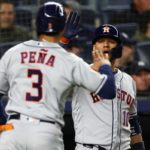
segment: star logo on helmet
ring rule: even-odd
[[[109,33],[110,32],[110,28],[107,26],[106,25],[103,29],[104,34],[105,33]]]

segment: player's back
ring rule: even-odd
[[[5,56],[5,60],[7,63],[7,74],[9,81],[11,89],[9,91],[9,102],[6,110],[10,113],[14,111],[40,119],[51,120],[55,119],[58,123],[64,123],[60,120],[62,120],[64,108],[65,98],[71,88],[72,77],[72,73],[73,66],[78,58],[73,55],[68,53],[62,48],[58,44],[45,42],[40,42],[31,40],[18,45],[8,51]]]

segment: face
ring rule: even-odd
[[[15,17],[14,12],[14,8],[12,4],[7,4],[3,3],[5,4],[1,4],[0,9],[0,28],[6,29],[10,28],[13,24],[14,20],[14,15]]]
[[[149,89],[150,87],[150,81],[149,83],[150,79],[150,72],[144,70],[140,71],[137,75],[133,75],[133,79],[135,80],[138,92],[139,91],[145,91]]]
[[[104,55],[106,54],[111,54],[110,53],[110,52],[113,47],[114,49],[117,45],[118,44],[117,41],[113,40],[115,39],[110,38],[106,37],[108,38],[105,37],[103,38],[101,38],[98,40],[96,42],[93,46],[95,47],[95,49],[102,51]],[[110,55],[109,55],[109,59],[110,57]]]
[[[134,3],[137,10],[142,13],[143,12],[150,9],[150,0],[134,0]]]

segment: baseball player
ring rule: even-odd
[[[100,96],[82,87],[75,87],[74,92],[72,104],[72,112],[74,123],[75,132],[76,150],[129,150],[132,146],[132,150],[144,150],[144,145],[142,140],[141,131],[138,121],[137,116],[137,109],[136,90],[135,83],[131,77],[127,74],[121,71],[114,66],[115,59],[121,57],[122,53],[122,49],[121,42],[119,37],[119,33],[115,26],[108,24],[106,24],[99,27],[95,30],[95,36],[93,40],[93,51],[95,49],[104,53],[104,55],[108,54],[109,56],[108,58],[111,62],[111,66],[113,70],[115,76],[116,92],[116,97],[110,101],[109,101],[103,97],[103,94],[108,92],[109,88],[103,91],[104,93]]]
[[[103,90],[110,89],[104,96],[106,98],[111,99],[115,97],[115,87],[114,76],[108,60],[104,57],[103,53],[98,53],[94,50],[93,54],[97,59],[93,65],[99,72],[92,70],[89,65],[85,63],[82,59],[73,54],[69,53],[58,44],[63,33],[66,17],[62,5],[55,2],[47,2],[39,8],[37,15],[36,24],[37,33],[39,38],[39,41],[32,40],[21,43],[10,49],[6,52],[0,61],[0,95],[8,93],[9,100],[6,107],[6,112],[8,116],[7,126],[0,126],[1,135],[0,140],[0,150],[64,150],[63,141],[61,129],[64,125],[63,117],[64,111],[64,106],[66,99],[66,97],[75,85],[84,87],[100,96]],[[69,30],[74,32],[79,21],[79,17],[78,13],[72,13],[68,20],[68,24],[72,24],[71,28],[68,28],[68,35],[70,34]],[[99,73],[103,71],[103,74]]]

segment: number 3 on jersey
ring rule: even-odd
[[[38,94],[36,95],[32,94],[32,91],[31,93],[29,92],[26,93],[26,100],[29,101],[37,102],[41,100],[42,98],[42,93],[43,91],[42,90],[43,76],[41,71],[37,69],[28,69],[28,70],[27,74],[28,78],[32,78],[33,76],[37,76],[38,80],[37,78],[37,82],[33,82],[32,84],[32,88],[36,89]]]

